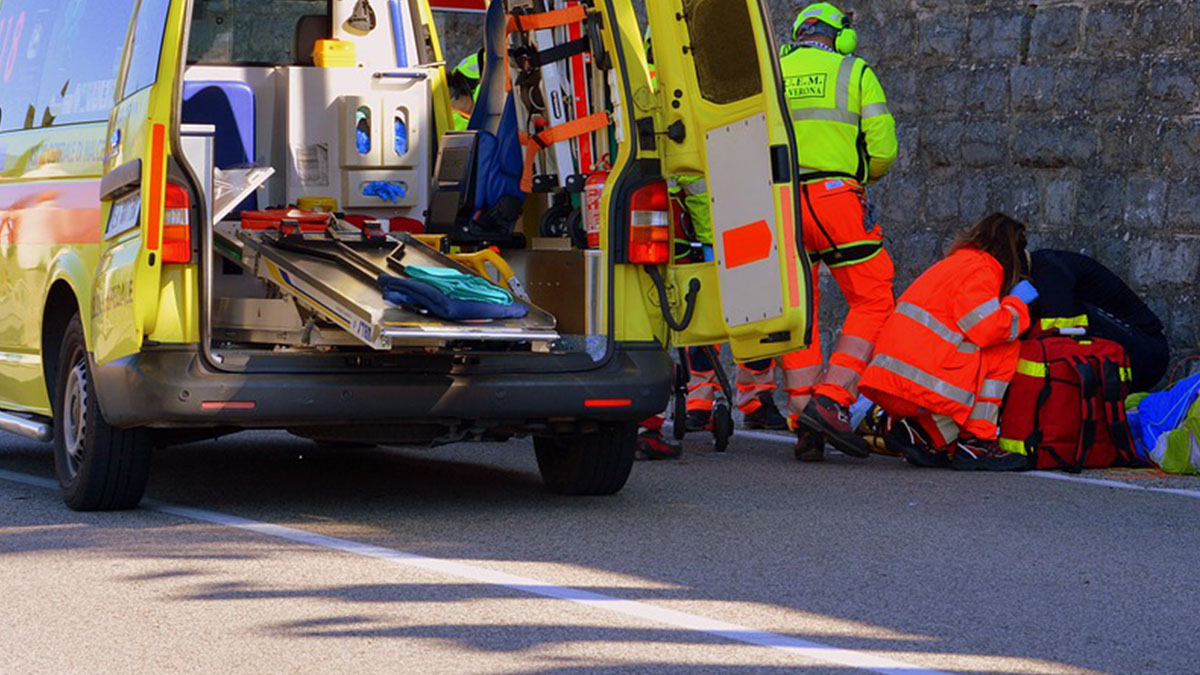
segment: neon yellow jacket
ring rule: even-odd
[[[847,56],[813,47],[802,47],[787,54],[781,60],[786,92],[796,134],[799,172],[803,181],[805,174],[837,174],[855,178],[863,184],[883,178],[896,159],[898,150],[895,121],[888,108],[885,93],[876,76],[864,60],[852,55]]]

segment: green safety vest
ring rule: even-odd
[[[837,177],[851,178],[863,184],[880,179],[890,168],[899,153],[894,119],[889,110],[885,94],[876,76],[866,62],[856,56],[839,54],[812,47],[801,47],[783,56],[780,60],[789,107],[795,131],[798,156],[797,163],[801,180]]]

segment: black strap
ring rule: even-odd
[[[1086,462],[1087,456],[1094,447],[1098,423],[1098,413],[1097,408],[1098,398],[1101,391],[1099,376],[1095,367],[1084,358],[1075,359],[1075,369],[1079,376],[1081,408],[1081,426],[1078,444],[1077,462],[1075,466],[1067,468],[1068,472],[1076,473],[1081,472]]]
[[[831,267],[838,265],[845,265],[860,262],[874,256],[883,246],[883,242],[879,241],[838,248],[823,253],[815,252],[809,254],[810,260],[816,262],[823,261]]]
[[[828,241],[832,249],[832,253],[836,253],[838,249],[837,245],[824,227],[817,215],[813,207],[807,183],[801,183],[802,194],[802,198],[811,217],[818,228]]]
[[[838,178],[852,180],[859,182],[861,179],[853,175],[844,172],[834,171],[814,171],[798,175],[798,179],[803,183],[822,180],[834,179]]]
[[[1107,359],[1103,359],[1102,366],[1104,385],[1103,396],[1105,403],[1105,415],[1111,441],[1116,449],[1124,466],[1136,466],[1140,464],[1133,442],[1124,403],[1125,398],[1128,394],[1128,386],[1120,376],[1124,364]]]

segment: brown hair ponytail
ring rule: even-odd
[[[1025,224],[1001,213],[993,213],[958,234],[951,249],[951,253],[964,248],[972,248],[980,250],[992,256],[1002,265],[1004,272],[1004,281],[1000,295],[1005,295],[1021,280],[1026,259],[1027,238]]]

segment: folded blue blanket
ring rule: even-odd
[[[431,314],[440,318],[457,321],[514,318],[524,318],[528,313],[528,307],[519,303],[506,305],[484,302],[454,299],[431,285],[420,281],[391,276],[380,276],[378,281],[383,291],[383,298],[392,304],[411,306],[426,310]]]

